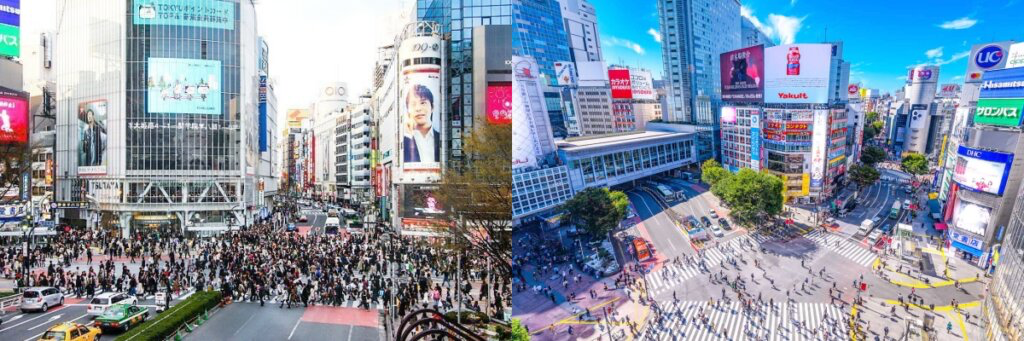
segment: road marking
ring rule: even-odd
[[[245,324],[246,326],[248,322],[252,320],[252,319],[255,315],[255,313],[251,314],[250,315],[250,316],[236,331],[233,335],[233,336],[238,334],[242,329],[243,331]]]
[[[958,310],[952,310],[952,311],[955,315],[955,319],[957,322],[959,326],[962,333],[963,340],[966,341],[968,340],[967,332],[966,327],[962,318]]]
[[[349,326],[348,341],[351,341],[352,335],[352,331],[354,328],[354,326]]]
[[[27,329],[27,330],[31,330],[35,329],[44,325],[50,324],[53,321],[60,318],[62,315],[63,314],[59,314],[52,316],[45,322],[35,326]]]
[[[65,308],[67,306],[60,306],[59,308],[52,310],[54,311],[47,312],[36,317],[29,319],[26,320],[20,323],[16,324],[4,329],[0,330],[0,332],[6,331],[14,328],[21,325],[32,321],[43,317],[49,314],[51,314],[61,310]]]
[[[288,340],[291,340],[292,337],[299,324],[300,322],[301,324],[301,318],[299,318],[296,323],[293,327],[289,335]]]

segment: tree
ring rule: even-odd
[[[872,146],[864,148],[860,159],[862,163],[869,166],[873,166],[878,163],[885,160],[887,155],[885,151],[878,147]]]
[[[849,168],[850,179],[863,188],[867,187],[877,182],[880,177],[880,173],[873,167],[862,165],[855,165]]]
[[[929,170],[928,160],[921,154],[912,152],[904,154],[901,164],[903,170],[908,173],[916,175],[928,174]]]
[[[562,205],[568,220],[579,225],[595,239],[603,240],[625,217],[629,202],[627,195],[620,191],[611,191],[606,188],[588,188],[578,193]]]
[[[764,172],[758,172],[748,169],[742,169],[734,175],[724,178],[712,187],[712,192],[722,200],[728,204],[731,210],[730,215],[737,223],[748,226],[775,216],[781,212],[783,204],[783,192],[784,185],[780,177]]]
[[[884,127],[884,122],[879,120],[880,121],[875,121],[871,123],[872,128],[873,128],[878,132],[882,132]]]
[[[701,168],[702,172],[701,176],[701,180],[711,186],[712,186],[721,180],[732,175],[729,171],[725,170],[719,163],[712,159],[709,159],[702,164]]]
[[[444,221],[437,229],[447,232],[449,246],[472,258],[480,257],[489,263],[498,278],[511,278],[513,271],[511,246],[512,216],[511,125],[487,125],[477,128],[465,141],[464,148],[466,157],[463,163],[450,162],[448,168],[443,174],[436,195],[445,212]]]
[[[865,117],[866,118],[865,122],[874,122],[879,120],[879,115],[877,112],[871,111],[872,112],[868,112]]]
[[[529,341],[530,337],[529,333],[525,327],[519,319],[512,319],[509,324],[509,328],[502,328],[498,336],[498,340],[503,341]]]
[[[864,127],[864,135],[863,139],[869,141],[873,139],[877,136],[878,132],[875,128],[870,125]]]

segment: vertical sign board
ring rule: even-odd
[[[259,77],[259,100],[258,105],[259,127],[259,152],[266,152],[269,150],[268,131],[267,102],[267,95],[268,88],[267,79],[267,75],[261,74]]]
[[[755,109],[751,111],[750,121],[751,123],[750,143],[751,153],[751,169],[755,171],[760,171],[760,152],[761,146],[760,135],[761,125],[760,114],[758,110]]]
[[[398,127],[401,138],[401,167],[403,171],[403,179],[409,170],[429,176],[438,176],[441,170],[441,151],[443,140],[442,117],[443,100],[441,92],[441,38],[437,36],[418,36],[405,39],[401,44],[399,50],[399,57],[401,61],[400,80],[399,119]]]
[[[828,137],[830,128],[828,124],[829,110],[818,109],[814,110],[812,142],[811,169],[811,187],[819,188],[823,187],[824,173],[826,158]]]
[[[630,71],[627,69],[611,69],[613,70],[608,70],[609,80],[611,88],[612,98],[615,99],[633,99]]]

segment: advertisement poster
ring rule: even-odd
[[[1007,60],[1006,55],[1012,42],[1008,41],[973,45],[969,57],[967,72],[965,79],[965,83],[980,83],[982,80],[983,71],[1003,68],[1006,64]]]
[[[0,24],[0,56],[20,57],[20,28],[12,25]]]
[[[1024,98],[1016,99],[983,99],[978,100],[977,108],[974,115],[974,124],[992,125],[1012,127],[1016,127],[1021,125],[1021,111],[1024,110]]]
[[[1005,68],[1011,68],[1024,67],[1024,43],[1017,43],[1009,46],[1009,52],[1007,58]]]
[[[986,207],[969,202],[963,201],[962,199],[957,201],[957,205],[954,214],[954,227],[967,232],[983,236],[985,235],[986,229],[991,217],[991,208]]]
[[[721,123],[728,123],[735,124],[737,120],[737,108],[728,106],[723,106],[721,109]]]
[[[259,152],[268,152],[269,146],[267,108],[267,94],[268,88],[267,79],[267,75],[261,74],[259,77],[259,96],[258,100],[259,130]]]
[[[763,45],[758,45],[724,53],[720,55],[720,71],[722,100],[727,101],[761,103],[764,98],[764,85],[761,78],[764,73],[764,50]]]
[[[403,195],[402,218],[432,219],[437,219],[442,218],[445,212],[443,206],[438,199],[435,193],[436,187],[420,186],[405,186]]]
[[[653,86],[653,77],[649,71],[639,70],[630,70],[630,83],[632,98],[642,100],[654,100],[656,98]]]
[[[633,98],[630,74],[629,69],[613,69],[608,71],[610,84],[613,99],[631,99]]]
[[[29,106],[27,94],[3,88],[0,88],[0,143],[28,143],[29,137]]]
[[[148,58],[147,96],[147,113],[178,114],[220,115],[222,111],[221,90],[222,69],[221,62],[216,60],[175,59],[161,58]]]
[[[814,110],[814,115],[812,139],[811,172],[811,187],[820,188],[823,186],[824,174],[824,169],[827,151],[827,147],[829,128],[828,122],[829,114],[829,110]]]
[[[400,81],[401,90],[399,104],[399,133],[402,138],[401,157],[403,171],[413,170],[439,174],[441,166],[441,152],[443,137],[441,131],[442,100],[441,89],[441,42],[438,36],[411,37],[402,42],[398,57],[403,60]]]
[[[197,27],[233,30],[235,22],[235,6],[233,2],[213,0],[134,0],[132,9],[134,17],[133,21],[135,25],[165,25]]]
[[[554,62],[554,70],[556,78],[557,85],[562,86],[576,86],[577,80],[576,69],[574,63],[562,61],[563,62]]]
[[[911,105],[909,128],[914,129],[923,130],[927,124],[929,120],[929,110],[927,104],[915,104]]]
[[[955,98],[960,91],[960,84],[941,84],[939,92],[938,97],[947,98]]]
[[[531,57],[513,56],[513,95],[523,100],[512,100],[513,121],[512,126],[513,131],[512,152],[513,169],[534,167],[538,164],[537,155],[541,154],[533,126],[531,115],[526,110],[533,110],[535,115],[537,110],[544,110],[542,104],[535,101],[530,101],[531,94],[534,94],[533,98],[539,98],[541,92],[537,77],[537,65]]]
[[[979,98],[1024,98],[1024,68],[1011,68],[986,71],[983,74],[980,90]]]
[[[20,6],[20,0],[0,0],[0,24],[11,25],[11,26],[20,27],[20,15],[21,11]]]
[[[764,89],[766,103],[826,103],[828,99],[831,55],[832,44],[791,44],[771,47],[764,50],[765,58],[765,81]]]
[[[494,82],[487,85],[487,101],[486,106],[488,123],[497,125],[512,124],[512,84],[509,82]]]
[[[750,120],[751,124],[750,142],[751,154],[751,169],[755,171],[760,171],[760,154],[761,148],[760,144],[761,140],[760,135],[761,126],[760,113],[755,110],[751,112]]]
[[[105,153],[107,149],[108,135],[107,126],[108,104],[107,100],[97,100],[79,103],[77,112],[79,137],[78,160],[79,174],[105,174]]]
[[[997,195],[1003,195],[1013,158],[1013,154],[981,150],[959,146],[953,174],[953,180],[965,188]]]

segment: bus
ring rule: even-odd
[[[902,209],[901,203],[899,201],[895,201],[897,202],[894,202],[889,215],[891,219],[897,219]]]

